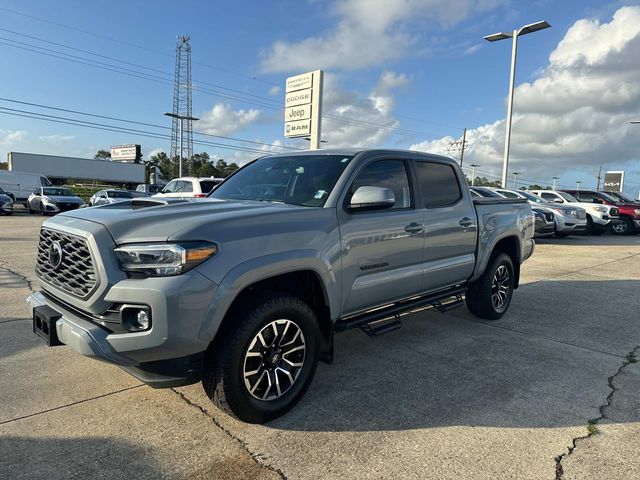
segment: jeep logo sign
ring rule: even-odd
[[[609,171],[605,173],[604,182],[604,190],[619,192],[623,192],[624,180],[624,171]]]

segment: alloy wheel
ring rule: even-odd
[[[509,295],[511,286],[509,271],[505,265],[500,265],[496,270],[493,276],[491,288],[491,296],[493,305],[496,310],[501,310],[505,305]]]
[[[271,322],[264,327],[254,336],[245,354],[243,369],[244,384],[247,390],[254,398],[264,401],[270,401],[281,397],[294,385],[300,374],[304,364],[306,352],[306,345],[303,332],[295,322],[287,319],[279,319]]]
[[[622,221],[618,223],[615,223],[612,227],[613,232],[617,234],[625,234],[627,231],[628,227],[626,222]]]

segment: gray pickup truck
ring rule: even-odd
[[[45,221],[40,232],[36,272],[43,289],[27,298],[35,332],[51,346],[64,344],[81,354],[117,365],[152,387],[173,387],[201,381],[207,394],[219,408],[247,422],[265,422],[287,412],[303,395],[313,378],[318,361],[332,361],[334,333],[357,327],[372,337],[401,327],[401,315],[426,307],[444,311],[463,305],[463,295],[470,311],[483,319],[497,319],[506,312],[519,281],[520,266],[534,251],[534,217],[525,199],[472,198],[461,170],[450,158],[409,151],[383,150],[323,150],[262,157],[243,167],[214,189],[206,200],[146,198],[68,212]]]

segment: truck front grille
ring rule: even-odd
[[[578,210],[576,216],[576,218],[581,219],[586,219],[586,212],[582,210]]]
[[[43,228],[40,233],[36,271],[36,276],[43,282],[54,286],[81,299],[92,292],[97,283],[96,275],[90,251],[86,239]]]
[[[547,222],[552,222],[554,221],[554,217],[553,213],[549,212],[545,212],[544,215]]]

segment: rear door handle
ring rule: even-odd
[[[464,218],[460,220],[459,224],[463,227],[466,228],[472,225],[473,223],[472,219],[471,219],[468,217],[464,217]]]
[[[424,230],[424,226],[415,222],[413,222],[403,228],[405,229],[404,230],[409,233],[414,234],[414,233],[418,233]]]

